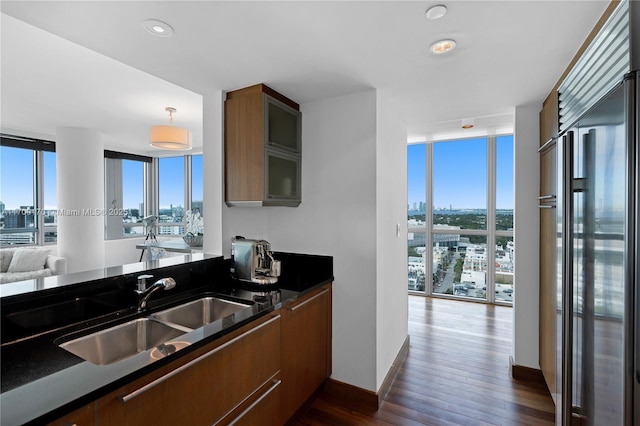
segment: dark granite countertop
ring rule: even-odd
[[[259,318],[294,301],[298,298],[333,280],[332,257],[275,252],[274,256],[282,261],[282,274],[277,284],[272,286],[254,286],[231,279],[228,274],[229,261],[219,257],[206,256],[170,262],[147,269],[136,267],[127,268],[133,272],[120,275],[112,274],[82,283],[75,280],[61,285],[2,295],[2,324],[1,369],[0,420],[1,425],[40,424],[51,421],[86,404]],[[56,340],[73,332],[85,334],[115,325],[204,296],[214,296],[247,303],[250,308],[238,311],[233,315],[182,335],[173,340],[184,342],[184,347],[165,357],[151,356],[153,349],[112,364],[99,366],[84,360],[59,347]],[[150,301],[150,310],[141,314],[135,310],[136,296],[133,290],[136,276],[142,272],[149,272],[156,277],[171,276],[179,283],[174,290],[154,295]],[[92,310],[80,320],[73,317],[74,310],[64,305],[70,301]],[[42,307],[61,306],[61,311],[44,309]],[[62,319],[59,312],[68,312]]]

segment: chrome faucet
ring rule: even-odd
[[[176,283],[173,278],[162,278],[154,283],[152,286],[143,290],[139,289],[136,290],[140,298],[138,304],[138,311],[141,312],[147,308],[147,303],[152,294],[160,289],[169,290],[175,287]]]

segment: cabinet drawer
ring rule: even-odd
[[[87,426],[94,425],[96,421],[95,416],[95,402],[92,402],[53,422],[48,424],[48,426]]]
[[[252,328],[235,333],[224,343],[198,351],[186,362],[177,362],[158,373],[148,376],[122,388],[99,400],[98,417],[100,425],[116,425],[129,424],[144,425],[173,424],[210,425],[218,422],[245,400],[280,370],[280,350],[277,343],[280,339],[280,314],[268,316]]]
[[[283,422],[280,417],[280,410],[281,386],[282,382],[278,375],[271,380],[258,390],[254,396],[230,415],[231,420],[224,419],[215,426],[253,426],[257,425],[266,426],[281,426]]]

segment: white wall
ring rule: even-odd
[[[514,291],[513,359],[516,365],[539,369],[539,228],[538,196],[539,192],[539,155],[537,151],[539,144],[539,114],[541,104],[517,106],[515,112],[514,153],[515,187],[514,238],[516,242],[515,258]]]
[[[58,255],[67,259],[67,272],[71,273],[100,268],[104,266],[104,208],[104,163],[103,144],[100,133],[89,129],[69,127],[58,127],[56,138],[56,174],[57,182],[58,234],[57,249]]]
[[[223,105],[223,94],[220,90],[203,96],[203,177],[204,181],[203,192],[203,203],[204,235],[203,248],[204,252],[218,255],[223,254],[222,243],[223,199],[224,195],[223,166]]]
[[[223,213],[225,257],[230,255],[230,238],[238,234],[250,238],[264,238],[270,241],[274,250],[329,255],[334,257],[333,336],[333,378],[372,391],[377,391],[376,368],[376,276],[377,272],[376,225],[376,92],[372,90],[301,105],[302,117],[302,204],[296,208],[277,207],[261,208],[224,207]]]
[[[379,389],[408,334],[408,303],[406,258],[407,236],[406,204],[407,196],[407,149],[405,129],[387,108],[383,91],[378,91],[377,109],[376,180],[376,243],[378,248],[376,263],[377,292],[376,309],[376,344],[377,348],[376,389]]]

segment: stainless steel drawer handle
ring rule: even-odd
[[[228,426],[231,426],[235,424],[245,416],[249,412],[254,408],[265,398],[281,384],[281,379],[273,382],[272,386],[255,401],[241,413],[231,422],[230,422]]]
[[[277,315],[269,320],[242,334],[236,337],[214,349],[196,358],[168,373],[132,392],[126,395],[120,397],[121,401],[125,403],[144,393],[170,378],[190,367],[211,356],[250,334],[251,334],[273,322],[279,319],[281,315]]]
[[[541,209],[553,209],[557,207],[554,205],[539,205],[538,207]]]
[[[539,200],[543,200],[556,198],[556,195],[543,195],[536,198]]]
[[[294,311],[300,308],[310,302],[316,299],[324,294],[330,290],[328,289],[324,289],[323,291],[312,297],[293,307],[286,308],[290,311]]]
[[[537,152],[539,153],[543,151],[556,142],[557,138],[553,137],[552,137],[540,147],[538,148]]]

